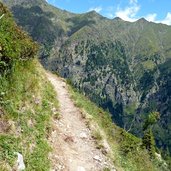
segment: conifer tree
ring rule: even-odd
[[[143,140],[142,138],[142,143],[143,147],[145,147],[148,151],[151,157],[154,158],[155,156],[155,143],[154,136],[152,130],[153,125],[157,122],[160,117],[160,114],[157,112],[151,112],[148,116],[145,122],[143,127],[144,133]]]
[[[144,133],[144,136],[142,140],[143,144],[143,145],[148,151],[150,155],[150,156],[154,158],[155,156],[155,142],[152,130],[152,128],[147,129]]]

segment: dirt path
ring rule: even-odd
[[[107,167],[109,163],[105,157],[100,150],[96,149],[94,141],[91,136],[90,130],[86,126],[84,119],[83,119],[79,110],[74,104],[70,97],[66,84],[62,79],[52,74],[46,73],[48,78],[54,87],[57,94],[57,98],[59,101],[60,107],[59,111],[61,115],[61,120],[53,120],[53,125],[54,123],[53,129],[54,129],[49,139],[53,148],[53,152],[50,155],[50,159],[52,160],[53,166],[52,170],[55,171],[100,171]]]

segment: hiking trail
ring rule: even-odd
[[[54,87],[57,94],[57,98],[59,102],[59,107],[60,119],[53,119],[53,130],[49,138],[49,140],[53,150],[49,156],[49,157],[52,162],[52,167],[51,171],[103,171],[104,168],[109,168],[111,165],[107,158],[100,150],[96,148],[94,140],[91,135],[91,131],[88,129],[80,111],[75,105],[71,98],[66,85],[65,81],[61,78],[48,72],[47,77]],[[115,170],[114,168],[110,170]]]

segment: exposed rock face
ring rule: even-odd
[[[142,106],[146,105],[149,97],[157,91],[158,87],[154,81],[153,74],[150,70],[145,71],[144,67],[138,77],[134,70],[140,65],[141,59],[136,63],[132,67],[129,60],[133,60],[126,53],[126,48],[124,48],[120,42],[110,42],[96,43],[89,40],[88,41],[76,42],[78,43],[71,47],[66,46],[60,51],[52,50],[52,57],[49,63],[48,62],[49,69],[56,70],[64,77],[70,79],[74,86],[81,90],[95,102],[104,108],[108,109],[113,115],[113,119],[118,124],[123,127],[128,118],[133,119],[135,113],[139,107],[141,111]],[[145,87],[150,89],[145,91]],[[158,77],[158,72],[155,77]],[[53,59],[53,54],[55,55]]]

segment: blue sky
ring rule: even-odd
[[[71,12],[78,13],[84,13],[89,11],[94,10],[104,16],[110,18],[119,17],[123,19],[124,20],[133,22],[140,18],[144,17],[145,18],[149,21],[171,25],[171,0],[47,0],[49,3],[59,8],[64,9]]]

